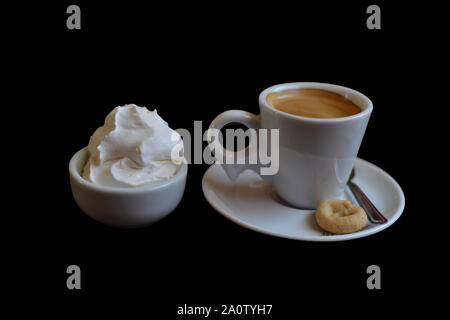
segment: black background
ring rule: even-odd
[[[412,110],[420,105],[419,100],[407,98],[420,87],[415,80],[423,69],[421,53],[425,31],[414,22],[420,9],[377,1],[382,13],[382,30],[368,30],[366,8],[373,2],[347,3],[307,3],[282,1],[248,4],[236,1],[160,3],[74,1],[51,4],[36,4],[16,9],[20,17],[9,25],[10,59],[6,62],[18,71],[10,77],[16,104],[30,106],[24,112],[39,129],[31,131],[37,136],[31,148],[41,167],[36,176],[40,186],[30,195],[31,209],[24,209],[29,215],[14,237],[23,244],[9,264],[20,271],[20,280],[15,278],[19,296],[27,292],[40,308],[50,312],[57,306],[64,306],[65,314],[118,313],[122,311],[150,319],[182,319],[176,315],[177,306],[186,304],[218,307],[222,304],[274,304],[271,319],[301,318],[312,312],[321,317],[383,315],[388,307],[399,311],[417,302],[426,292],[423,285],[433,281],[427,267],[436,259],[432,247],[426,247],[417,233],[422,224],[417,219],[423,208],[416,185],[420,177],[411,173],[416,164],[415,149],[423,140],[412,124],[419,119]],[[373,100],[374,109],[359,156],[386,170],[400,183],[406,196],[406,208],[400,219],[385,231],[362,239],[332,243],[312,243],[270,237],[240,227],[213,211],[201,192],[201,179],[208,165],[190,165],[184,197],[175,211],[154,226],[133,230],[111,229],[84,215],[73,200],[69,186],[68,162],[75,152],[87,145],[90,136],[115,106],[132,103],[156,109],[171,127],[193,130],[194,120],[203,120],[204,130],[217,114],[232,108],[258,113],[257,96],[267,86],[292,81],[314,81],[341,84],[362,92]],[[70,291],[66,288],[66,267],[72,264],[80,265],[82,272],[82,289]],[[82,30],[66,29],[66,9],[69,4],[81,5]],[[368,290],[366,268],[372,264],[380,265],[382,290]]]

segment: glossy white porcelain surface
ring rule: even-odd
[[[82,211],[91,217],[109,226],[129,228],[147,226],[161,219],[166,216],[176,208],[183,195],[186,181],[187,171],[187,163],[181,167],[173,178],[156,185],[131,188],[121,187],[110,187],[98,185],[88,181],[81,177],[81,171],[89,156],[89,152],[84,148],[77,152],[71,159],[69,164],[70,182],[74,199]]]
[[[366,96],[352,89],[341,86],[323,83],[307,82],[299,82],[276,85],[268,88],[260,94],[259,99],[260,115],[254,115],[245,111],[235,110],[226,111],[215,118],[210,127],[219,129],[228,123],[239,122],[250,128],[259,129],[279,129],[279,172],[274,175],[262,175],[262,178],[271,183],[280,197],[294,206],[301,208],[315,208],[321,200],[341,198],[360,146],[373,108],[372,103]],[[352,116],[328,119],[310,118],[293,115],[277,110],[267,103],[266,98],[269,93],[293,88],[317,88],[335,92],[344,96],[360,107],[362,111]],[[259,173],[261,166],[257,165],[235,165],[227,164],[222,166],[231,179],[235,179],[244,169],[250,169]],[[222,152],[215,152],[220,157]]]
[[[392,225],[402,214],[405,204],[404,194],[397,182],[383,170],[368,162],[357,158],[355,164],[356,175],[354,180],[388,220],[386,224],[377,225],[369,223],[364,229],[354,233],[338,235],[331,235],[323,231],[316,222],[313,210],[298,209],[288,204],[279,197],[272,186],[253,171],[249,170],[244,171],[234,182],[230,180],[221,166],[216,164],[210,167],[204,175],[202,185],[204,194],[209,203],[220,213],[227,218],[242,226],[258,232],[280,237],[299,240],[316,241],[336,241],[347,240],[364,237],[381,231]],[[346,187],[343,198],[356,203]]]

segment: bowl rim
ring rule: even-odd
[[[134,187],[115,187],[99,185],[85,179],[81,175],[77,170],[77,166],[84,153],[85,154],[89,152],[86,146],[76,152],[72,157],[69,162],[69,173],[72,180],[85,187],[94,191],[101,192],[105,192],[117,194],[136,194],[154,191],[157,191],[169,188],[173,185],[181,182],[186,177],[187,173],[187,169],[188,165],[186,163],[182,164],[180,169],[176,172],[175,176],[165,181],[158,183],[154,185]]]

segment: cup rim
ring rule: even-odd
[[[86,146],[75,153],[72,157],[69,163],[69,172],[71,177],[78,183],[94,191],[103,192],[113,193],[118,194],[136,194],[160,190],[168,188],[174,184],[179,183],[183,179],[184,179],[187,173],[187,164],[183,163],[180,168],[173,177],[167,180],[157,184],[153,185],[133,187],[116,187],[100,185],[94,183],[83,178],[77,169],[77,165],[82,158],[82,154],[89,153],[89,152]]]
[[[285,83],[274,85],[263,90],[259,96],[259,102],[260,106],[263,106],[275,113],[292,119],[318,123],[332,123],[343,122],[363,118],[369,116],[373,109],[373,103],[367,96],[353,89],[343,86],[328,83],[316,82],[291,82],[289,83]],[[366,104],[364,108],[358,105],[362,110],[362,111],[354,115],[344,117],[332,118],[315,118],[295,115],[276,109],[268,103],[266,98],[268,94],[277,91],[292,88],[317,88],[334,92],[333,90],[329,90],[329,88],[344,90],[365,100]]]

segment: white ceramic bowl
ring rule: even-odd
[[[173,178],[156,185],[132,188],[114,187],[110,187],[98,185],[84,179],[81,175],[82,170],[89,156],[89,151],[85,148],[75,153],[69,163],[70,181],[73,196],[80,209],[91,217],[109,226],[129,228],[147,226],[161,219],[174,210],[179,203],[182,197],[184,192],[187,173],[187,164],[182,165]]]

